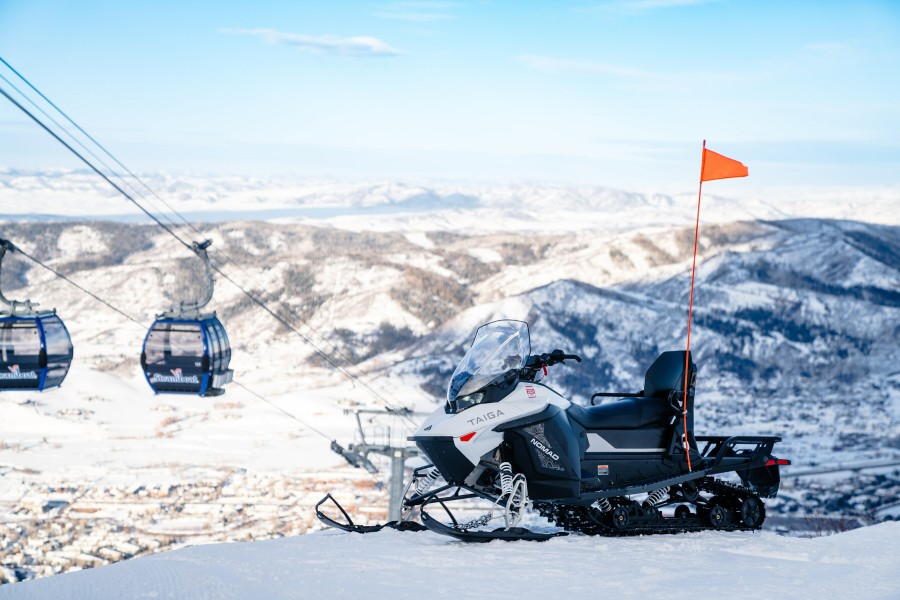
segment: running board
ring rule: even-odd
[[[601,498],[608,498],[620,496],[625,496],[652,491],[663,487],[675,485],[714,474],[720,470],[709,468],[708,469],[698,470],[680,476],[657,479],[637,485],[620,486],[618,487],[592,490],[581,494],[577,500],[582,503],[588,501],[592,502]],[[583,481],[582,484],[595,480],[599,481],[599,477],[592,480]]]
[[[500,528],[492,531],[472,531],[448,526],[428,515],[427,511],[421,510],[421,521],[427,529],[435,533],[451,537],[467,542],[483,543],[495,540],[512,541],[546,541],[552,538],[568,535],[565,531],[546,533],[535,532],[521,527],[514,527],[507,529]]]
[[[581,482],[581,492],[578,497],[567,500],[577,503],[583,504],[603,498],[629,495],[647,492],[663,487],[675,485],[707,476],[764,466],[772,451],[773,445],[782,439],[776,436],[696,436],[697,442],[706,442],[701,454],[703,467],[685,474],[635,482],[629,485],[610,487],[604,486],[600,478],[590,478]],[[748,450],[746,454],[735,454],[734,449],[738,446],[751,446],[753,450]],[[565,503],[566,499],[558,499],[554,503]]]

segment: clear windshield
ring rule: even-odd
[[[478,329],[472,345],[457,367],[452,376],[448,388],[448,401],[453,409],[457,410],[457,399],[473,395],[505,375],[509,370],[522,368],[530,352],[530,338],[527,324],[520,321],[502,320],[485,324]],[[475,400],[459,407],[460,410],[479,401]]]

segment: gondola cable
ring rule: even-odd
[[[167,226],[158,218],[150,212],[92,163],[45,124],[31,112],[14,98],[4,89],[0,86],[0,93],[61,144],[88,166],[92,170],[100,176],[122,195],[136,206],[145,214],[188,249],[193,252],[191,244],[181,239],[172,229]]]
[[[45,95],[23,75],[0,56],[0,61],[28,86],[111,159],[121,167],[146,190],[161,202],[186,225],[196,233],[202,236],[203,234],[167,202],[155,192],[142,180],[104,146],[79,125],[64,111]],[[342,366],[336,363],[309,339],[291,326],[264,305],[260,304],[264,308],[300,337],[331,365],[337,370],[349,378],[352,383],[358,382],[388,407],[393,408],[386,400]],[[61,125],[51,117],[32,100],[7,79],[0,74],[1,78],[64,132],[102,164],[114,176],[121,180],[137,195],[142,195],[112,168],[100,159]],[[331,348],[332,354],[337,354],[349,365],[353,364],[352,360],[324,337],[313,329],[306,325],[322,342]],[[232,264],[248,275],[247,271],[237,263],[229,258],[225,253],[221,252],[224,261]],[[249,293],[223,273],[220,267],[215,267],[217,271],[238,287],[243,293],[249,297]],[[123,192],[126,197],[141,208],[149,216],[154,217],[133,199]],[[163,212],[159,211],[161,216],[165,217],[173,227],[178,227],[173,220],[165,216]],[[174,235],[172,230],[166,230],[183,244],[186,243]],[[100,171],[88,163],[91,168],[103,176]],[[418,391],[424,399],[432,399]],[[254,302],[259,304],[259,301],[251,297]],[[87,163],[86,159],[79,155],[82,160]],[[48,128],[44,127],[48,132],[53,133]],[[104,177],[108,182],[113,183],[108,178]],[[114,185],[119,192],[123,191]],[[34,116],[29,114],[32,118],[36,120]],[[20,104],[20,109],[25,109]],[[66,144],[70,150],[74,150]],[[158,220],[158,224],[163,225]]]
[[[193,252],[192,245],[185,241],[174,231],[148,210],[139,202],[118,185],[75,148],[64,140],[4,89],[0,86],[0,93],[25,114],[108,183],[123,196],[137,207],[186,248]],[[404,410],[397,410],[391,403],[358,377],[346,370],[291,324],[243,287],[238,284],[219,267],[213,264],[214,269],[237,288],[253,302],[262,308],[305,342],[333,368],[349,379],[353,383],[358,383],[371,394],[378,401],[399,414],[403,414]]]
[[[124,164],[104,146],[79,125],[71,117],[44,94],[23,75],[4,59],[0,56],[0,61],[21,80],[85,136],[113,161],[123,169],[149,192],[159,200],[175,214],[188,226],[195,231],[198,235],[202,235],[195,227],[175,211],[164,199],[159,196]],[[55,123],[61,130],[65,129],[29,99],[29,102]],[[27,99],[29,98],[6,78],[0,75],[7,83]],[[114,173],[113,169],[98,159],[109,171]],[[79,142],[80,147],[87,149],[84,145]],[[121,180],[125,181],[123,177],[119,176]],[[74,139],[74,135],[68,134]],[[91,152],[91,156],[97,157]]]
[[[138,326],[142,329],[145,327],[143,323],[84,287],[40,260],[16,247],[16,251],[33,262],[92,298]],[[300,418],[279,406],[275,403],[242,383],[235,380],[234,383],[256,397],[302,425],[307,429],[333,442],[335,441],[320,430],[310,425]]]
[[[57,129],[66,135],[76,144],[103,166],[114,176],[120,180],[134,195],[141,195],[138,191],[127,179],[116,173],[114,169],[95,153],[73,134],[49,114],[31,98],[1,73],[0,78],[46,118],[57,127]],[[114,161],[121,164],[118,160],[75,123],[63,112],[54,104],[42,94],[40,95],[48,102],[68,120],[71,122]],[[174,228],[179,226],[162,211],[157,209],[161,217],[166,219]],[[132,174],[132,175],[138,182],[147,187],[141,180]],[[36,88],[23,78],[26,83],[34,89]],[[157,196],[159,200],[168,206],[165,201]],[[0,61],[4,60],[0,57]]]
[[[160,196],[122,162],[110,151],[92,136],[64,111],[44,94],[23,75],[0,56],[0,61],[36,93],[85,136],[113,161],[117,164],[144,188],[161,202],[187,226],[200,236],[204,235],[180,213]],[[14,89],[33,106],[54,123],[58,128],[64,132],[104,166],[111,173],[124,182],[126,181],[123,177],[115,173],[113,169],[77,139],[17,87],[0,73],[0,78]],[[224,252],[219,252],[225,262],[232,264],[245,273],[250,275],[242,266],[228,257]],[[136,192],[133,186],[128,185],[130,189]],[[173,219],[167,219],[170,223],[174,224]],[[161,210],[160,215],[164,216]]]
[[[129,320],[143,328],[146,326],[141,322],[119,309],[79,284],[60,272],[19,248],[18,246],[16,249],[22,255],[51,273],[57,277],[63,280],[87,295]]]

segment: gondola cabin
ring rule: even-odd
[[[73,357],[73,347],[69,333],[62,320],[54,312],[42,312],[23,315],[0,315],[0,391],[27,390],[42,391],[60,386],[68,373]]]
[[[231,349],[225,329],[215,315],[208,315],[197,319],[190,319],[162,317],[157,319],[150,328],[145,338],[141,359],[141,363],[146,379],[155,393],[196,394],[202,396],[216,396],[224,393],[223,386],[232,380],[233,371],[229,368]]]

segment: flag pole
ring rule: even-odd
[[[685,453],[689,472],[693,470],[690,459],[689,432],[687,426],[688,396],[689,384],[691,328],[697,251],[699,232],[699,220],[703,178],[706,156],[706,140],[704,139],[703,144],[700,179],[699,184],[693,253],[689,302],[685,364],[684,372],[685,376],[683,390],[684,394],[682,411]]]

